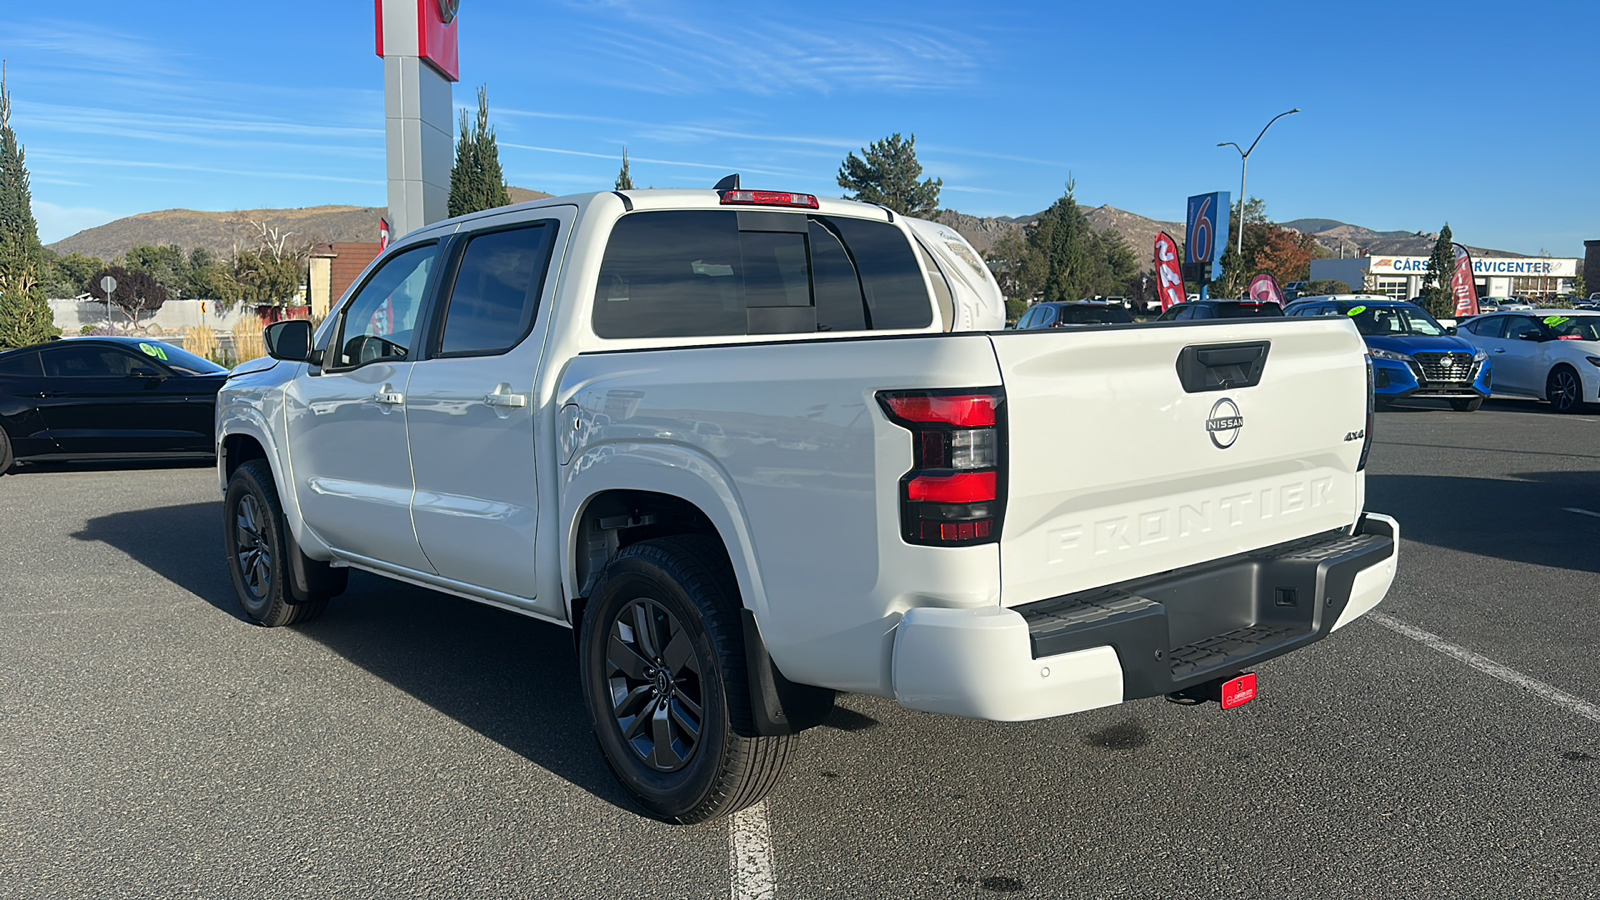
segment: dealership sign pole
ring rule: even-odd
[[[1451,290],[1455,303],[1455,313],[1457,318],[1479,315],[1479,310],[1472,263],[1469,251],[1462,244],[1454,243],[1455,263],[1451,285]]]
[[[396,237],[448,217],[449,177],[453,162],[452,84],[460,79],[457,14],[460,0],[376,0],[376,53],[383,59],[388,191],[388,220]]]

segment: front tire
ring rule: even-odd
[[[230,479],[224,500],[224,529],[230,573],[237,597],[247,616],[266,628],[308,622],[322,613],[334,591],[320,590],[298,598],[293,593],[290,553],[300,553],[288,529],[270,467],[264,459],[252,459],[241,464]]]
[[[1546,398],[1555,412],[1564,414],[1578,411],[1583,406],[1582,397],[1582,383],[1578,373],[1569,366],[1559,365],[1552,369],[1547,379]]]
[[[1457,411],[1469,412],[1478,410],[1483,405],[1484,399],[1480,397],[1469,399],[1453,399],[1449,400],[1450,406]]]
[[[0,429],[0,475],[4,475],[11,467],[14,461],[14,457],[12,447],[8,435],[1,426]]]
[[[776,783],[789,753],[789,737],[757,737],[752,721],[737,589],[721,545],[703,535],[682,535],[641,542],[627,547],[608,564],[586,607],[579,644],[579,668],[584,698],[599,746],[617,779],[649,812],[668,821],[689,824],[726,816],[760,801]]]

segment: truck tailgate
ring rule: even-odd
[[[1216,559],[1353,524],[1362,506],[1359,461],[1365,437],[1367,380],[1363,344],[1355,329],[1345,320],[1310,318],[997,333],[991,337],[1006,389],[1007,499],[1001,539],[1001,603],[1014,606]]]

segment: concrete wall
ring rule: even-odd
[[[165,303],[154,315],[140,318],[141,329],[148,333],[176,333],[187,327],[195,327],[205,324],[218,331],[229,331],[243,317],[256,315],[254,307],[239,303],[230,310],[222,310],[215,301],[195,300],[172,300]],[[62,299],[49,300],[54,316],[54,323],[66,335],[78,334],[84,326],[100,326],[107,322],[107,306],[103,301]],[[113,327],[124,328],[128,326],[128,317],[118,308],[112,307],[110,321]]]

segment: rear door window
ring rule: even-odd
[[[885,223],[762,211],[696,210],[635,213],[621,218],[614,227],[601,267],[591,320],[596,334],[604,338],[683,337],[927,327],[933,319],[929,290],[905,234]]]
[[[466,246],[451,289],[438,350],[440,356],[491,355],[502,353],[517,345],[531,331],[557,229],[554,221],[471,236]]]
[[[1490,316],[1467,324],[1466,328],[1473,333],[1481,337],[1497,339],[1503,337],[1505,317],[1497,316]]]

